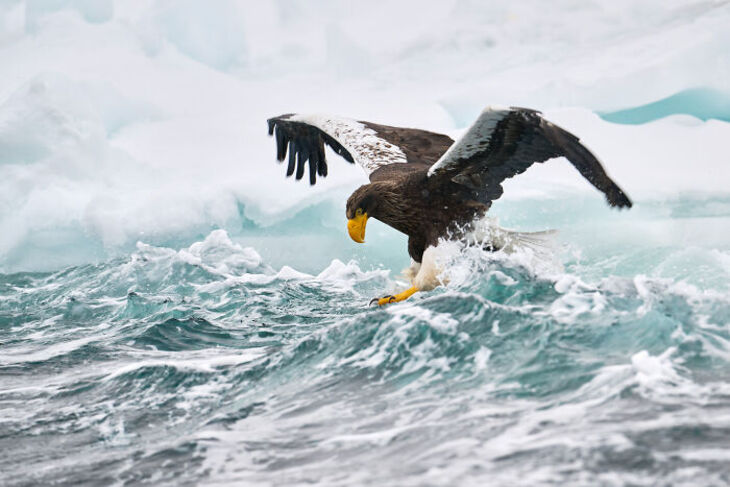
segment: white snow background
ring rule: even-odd
[[[266,133],[266,118],[286,112],[328,113],[393,125],[412,126],[458,135],[487,104],[533,107],[581,137],[638,205],[680,197],[707,198],[727,195],[730,187],[730,102],[730,3],[723,1],[611,1],[575,0],[506,2],[466,0],[396,1],[277,0],[273,1],[59,0],[0,0],[0,271],[43,270],[104,259],[127,252],[138,241],[191,243],[214,228],[224,228],[234,237],[246,226],[264,230],[311,206],[330,202],[319,220],[344,228],[344,196],[367,179],[358,169],[329,153],[330,176],[313,187],[284,177],[284,168],[275,163],[275,145]],[[562,195],[594,191],[563,159],[534,168],[506,185],[505,198],[556,198]],[[598,116],[652,103],[694,88],[709,91],[711,117],[695,116],[693,101],[647,123],[616,124]],[[301,252],[314,252],[315,241],[303,240]]]

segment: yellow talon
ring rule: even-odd
[[[399,302],[404,300],[408,298],[417,292],[419,290],[414,286],[398,294],[385,296],[381,298],[376,298],[371,301],[371,304],[376,301],[377,301],[378,306],[381,306],[395,302]]]
[[[388,295],[381,298],[377,299],[377,302],[378,306],[382,306],[393,302],[396,302],[396,297],[392,295]]]

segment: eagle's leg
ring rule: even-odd
[[[420,290],[414,286],[402,292],[395,295],[388,295],[381,298],[374,298],[370,304],[377,302],[378,306],[382,306],[388,304],[402,301],[408,298]]]
[[[411,279],[412,287],[396,295],[390,295],[380,298],[372,299],[371,304],[376,302],[380,306],[405,300],[417,292],[422,291],[429,291],[437,287],[442,284],[446,284],[448,280],[440,277],[439,276],[442,270],[442,266],[440,261],[442,257],[442,249],[436,246],[429,246],[425,251],[423,255],[422,263],[420,264],[414,262],[411,267],[407,272],[415,272],[415,276]]]

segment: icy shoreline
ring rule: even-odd
[[[702,121],[663,104],[660,119],[637,125],[608,123],[595,114],[645,105],[683,90],[706,87],[704,94],[725,103],[730,60],[727,29],[717,29],[730,19],[730,7],[721,3],[652,2],[639,5],[624,1],[610,8],[598,3],[559,2],[547,13],[535,2],[488,8],[466,1],[441,2],[432,9],[419,9],[414,2],[342,6],[328,1],[315,14],[302,2],[275,2],[252,9],[247,2],[221,2],[217,10],[189,2],[77,2],[13,1],[0,6],[0,170],[0,270],[50,270],[72,264],[101,261],[129,251],[138,240],[188,245],[217,227],[241,235],[250,223],[263,229],[325,204],[324,225],[336,229],[342,217],[332,208],[365,179],[361,172],[330,154],[331,175],[314,187],[285,179],[265,130],[265,118],[286,111],[327,112],[389,124],[415,126],[457,135],[486,104],[528,105],[545,111],[544,115],[578,134],[639,206],[689,195],[698,201],[725,197],[730,179],[724,146],[730,135],[730,123],[712,118]],[[525,198],[554,200],[591,189],[564,161],[550,161],[507,183],[504,199],[516,203]],[[378,36],[363,38],[377,24]],[[303,24],[314,35],[300,36]]]

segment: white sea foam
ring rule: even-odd
[[[262,263],[261,256],[252,248],[242,248],[239,244],[232,242],[224,230],[217,230],[209,234],[204,241],[192,244],[188,249],[179,251],[178,256],[190,264],[207,266],[222,274],[232,274],[261,269]]]
[[[382,270],[378,270],[363,272],[355,262],[350,262],[345,264],[335,258],[327,268],[317,275],[317,280],[325,284],[330,284],[340,288],[350,288],[356,283],[376,279],[381,279],[388,275],[388,271]]]
[[[97,337],[84,337],[41,347],[40,349],[26,351],[21,353],[15,352],[11,354],[0,354],[0,365],[9,365],[30,362],[40,362],[48,360],[58,356],[72,352],[85,345],[94,341]]]
[[[124,374],[132,373],[147,367],[169,367],[181,370],[208,373],[213,373],[220,368],[240,364],[245,364],[263,356],[264,352],[260,350],[241,350],[234,354],[228,353],[213,355],[207,352],[197,353],[193,352],[177,353],[167,353],[165,358],[158,358],[162,355],[158,352],[154,354],[154,358],[147,358],[142,354],[138,354],[135,362],[107,372],[103,380],[110,380]]]

